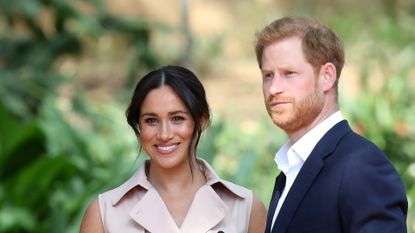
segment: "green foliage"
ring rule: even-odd
[[[62,110],[57,109],[54,103],[49,99],[44,101],[36,121],[30,121],[20,125],[18,119],[5,110],[4,106],[1,106],[0,119],[8,125],[1,125],[7,130],[1,130],[0,177],[1,181],[0,192],[0,228],[2,232],[78,232],[80,220],[87,203],[99,192],[104,189],[108,189],[118,184],[134,171],[135,166],[130,164],[134,159],[136,148],[135,138],[128,137],[131,133],[126,124],[111,122],[111,119],[123,118],[121,109],[107,108],[96,109],[100,115],[101,120],[92,123],[91,131],[78,128],[66,120]],[[114,139],[112,135],[127,135],[124,137],[120,136]],[[97,114],[91,110],[88,114]],[[99,125],[108,125],[104,129]]]
[[[140,67],[149,67],[157,65],[157,58],[148,45],[151,25],[142,20],[135,20],[109,15],[98,0],[85,2],[97,10],[94,14],[85,15],[73,4],[68,1],[57,0],[49,1],[36,0],[32,1],[0,1],[0,182],[0,232],[78,232],[80,220],[87,205],[100,191],[114,187],[128,176],[140,162],[135,158],[137,143],[126,123],[113,122],[123,118],[123,110],[113,104],[99,107],[87,102],[80,89],[72,84],[73,79],[59,70],[59,61],[69,58],[76,59],[85,52],[87,42],[105,36],[119,36],[124,39],[131,52],[128,76],[135,82],[136,70]],[[59,93],[60,88],[69,86],[74,89],[74,96],[66,96]],[[46,22],[39,19],[46,12],[51,12],[52,18]]]
[[[84,51],[88,40],[97,40],[101,37],[115,35],[123,37],[130,48],[131,56],[128,75],[130,81],[127,85],[134,84],[138,67],[153,67],[157,65],[157,58],[149,46],[150,30],[151,25],[144,20],[117,17],[110,15],[99,1],[92,1],[85,3],[96,9],[95,14],[84,14],[68,1],[58,0],[50,1],[34,0],[29,2],[23,1],[0,1],[0,46],[0,96],[7,107],[20,116],[25,118],[35,115],[42,99],[51,94],[57,94],[58,86],[63,82],[70,82],[70,78],[59,72],[56,66],[61,59],[68,57],[78,58]],[[53,15],[52,20],[45,22],[39,19],[48,13]]]

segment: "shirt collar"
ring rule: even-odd
[[[293,146],[289,141],[282,146],[275,156],[275,161],[277,164],[279,169],[285,173],[295,164],[292,164],[301,160],[302,164],[308,157],[320,139],[336,124],[344,119],[340,111],[337,111],[314,127],[297,141]],[[287,154],[291,151],[296,155],[296,158],[290,158]]]
[[[292,147],[295,152],[305,161],[318,142],[333,126],[339,122],[344,119],[340,111],[338,111],[333,114],[324,120],[313,128],[298,140]]]
[[[117,188],[113,190],[112,204],[115,205],[132,189],[138,186],[146,190],[149,190],[153,188],[152,184],[148,181],[145,169],[145,164],[140,167],[134,175],[123,184]],[[246,192],[242,191],[239,186],[227,181],[221,179],[216,173],[210,165],[203,159],[197,158],[197,162],[201,169],[204,171],[207,181],[206,185],[212,186],[216,184],[220,184],[227,189],[236,195],[242,198],[246,198]],[[147,160],[145,163],[149,162]]]

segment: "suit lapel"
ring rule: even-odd
[[[301,170],[293,184],[284,202],[277,217],[277,219],[272,230],[272,233],[281,233],[285,232],[290,222],[306,193],[317,176],[320,171],[323,167],[323,163],[321,158],[313,158],[309,157],[306,162],[303,166]]]
[[[265,232],[269,233],[272,224],[272,220],[275,213],[276,208],[283,189],[285,185],[285,175],[282,173],[284,172],[280,172],[276,179],[272,196],[268,211],[267,218],[266,228]]]
[[[305,162],[294,182],[282,206],[271,233],[285,233],[298,207],[314,181],[324,166],[324,159],[332,153],[343,136],[351,130],[346,121],[344,120],[335,125],[333,128],[329,130],[317,144]]]

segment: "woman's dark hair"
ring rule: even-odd
[[[134,91],[131,102],[126,111],[127,122],[132,128],[138,138],[140,134],[139,125],[139,118],[141,114],[141,107],[144,100],[148,93],[153,90],[165,86],[170,86],[184,104],[190,113],[194,122],[194,127],[191,141],[188,148],[189,154],[189,162],[191,167],[192,156],[195,152],[203,129],[204,118],[206,121],[206,127],[210,122],[210,109],[206,99],[204,87],[194,73],[184,67],[176,66],[165,66],[152,71],[145,75],[138,83]]]

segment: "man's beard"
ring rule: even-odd
[[[283,100],[289,102],[290,108],[279,110],[274,110],[270,109],[270,102],[275,100],[275,97],[272,97],[267,100],[267,109],[270,116],[275,124],[286,132],[286,133],[295,132],[310,125],[322,111],[324,104],[324,96],[318,94],[317,87],[314,92],[299,101],[292,97],[286,98]]]

